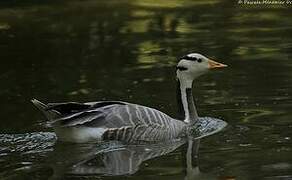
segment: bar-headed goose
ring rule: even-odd
[[[190,127],[200,120],[197,113],[193,99],[192,92],[192,87],[194,79],[212,69],[226,67],[226,65],[216,62],[200,54],[192,53],[180,58],[176,68],[177,79],[180,85],[180,96],[185,116],[184,120],[177,120],[160,111],[153,108],[121,101],[103,101],[83,103],[70,102],[62,103],[51,103],[45,104],[35,99],[31,102],[42,111],[48,119],[50,123],[53,127],[59,140],[80,143],[84,142],[108,140],[117,140],[129,142],[138,141],[159,141],[175,139],[186,135]]]

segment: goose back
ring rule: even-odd
[[[48,112],[53,111],[59,113],[59,117],[50,122],[54,128],[61,128],[65,129],[82,127],[83,128],[96,128],[102,131],[100,139],[105,140],[118,140],[130,142],[135,141],[157,141],[175,139],[183,135],[187,127],[185,123],[174,119],[162,112],[155,109],[140,105],[117,101],[113,101],[109,102],[105,101],[100,102],[82,103],[69,102],[71,103],[50,103],[46,109]]]

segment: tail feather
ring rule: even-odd
[[[57,118],[61,115],[56,111],[52,110],[46,110],[48,109],[48,105],[45,104],[36,99],[32,99],[31,102],[45,115],[48,120],[52,120]]]

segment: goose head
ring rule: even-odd
[[[227,65],[217,62],[197,53],[190,53],[180,58],[176,68],[177,69],[176,74],[178,79],[181,81],[187,82],[187,84],[192,84],[193,80],[209,71],[209,70],[219,68],[227,67]]]

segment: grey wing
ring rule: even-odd
[[[96,104],[90,104],[92,105],[85,104],[83,109],[79,110],[76,113],[74,109],[79,109],[80,105],[70,103],[70,104],[59,104],[50,109],[55,110],[65,115],[55,120],[55,122],[63,122],[61,124],[64,126],[72,126],[81,125],[89,127],[95,127],[116,128],[130,127],[143,126],[156,125],[160,126],[161,120],[157,123],[152,119],[148,116],[148,117],[141,111],[141,107],[146,108],[146,107],[138,105],[132,104],[116,104],[118,103],[112,104],[108,104],[104,106],[100,106],[100,103]],[[67,107],[61,107],[64,106],[69,106],[73,107],[73,106],[77,108],[73,109],[71,107],[69,112]]]
[[[111,140],[134,141],[157,141],[171,139],[178,137],[182,132],[186,125],[181,121],[176,120],[161,112],[155,109],[139,105],[133,104],[123,104],[111,103],[103,106],[99,104],[85,104],[83,109],[78,112],[74,113],[71,107],[70,111],[73,112],[54,121],[54,125],[65,127],[72,127],[80,125],[90,127],[102,127],[107,129],[103,135],[103,140]],[[53,110],[68,109],[60,106],[68,106],[68,104],[64,105],[61,104],[54,107]],[[72,108],[74,106],[76,110],[82,106],[70,103]],[[61,111],[65,114],[65,111]]]
[[[56,111],[60,114],[64,116],[67,115],[81,112],[96,109],[103,108],[108,106],[117,105],[125,105],[126,103],[118,101],[99,101],[97,102],[80,103],[76,102],[56,103],[48,103],[47,106],[46,111]]]
[[[108,114],[110,114],[111,110],[113,107],[126,105],[126,103],[118,101],[98,101],[100,102],[79,103],[75,102],[57,103],[49,103],[47,104],[41,103],[42,106],[37,106],[48,118],[47,114],[54,112],[56,114],[55,118],[49,118],[50,122],[47,122],[54,126],[70,127],[80,125],[90,125],[91,122],[94,122],[94,126],[102,126]]]
[[[108,122],[105,122],[111,119],[111,115],[115,109],[119,108],[119,106],[125,106],[121,104],[113,104],[102,106],[99,104],[93,104],[88,107],[83,109],[76,112],[72,111],[72,109],[70,109],[70,113],[64,113],[64,110],[63,112],[63,116],[59,118],[54,120],[51,124],[54,126],[71,127],[80,125],[90,127],[107,127]],[[119,121],[117,121],[113,124],[119,124]]]
[[[128,104],[120,101],[101,101],[95,102],[81,103],[75,102],[55,103],[44,103],[36,99],[32,99],[31,101],[47,118],[50,121],[58,119],[60,120],[65,117],[68,116],[77,114],[91,110],[98,110],[99,108],[103,108],[108,106],[117,105],[123,105]]]
[[[184,122],[176,120],[161,112],[155,109],[143,106],[132,104],[131,104],[118,108],[114,113],[110,114],[115,117],[108,118],[106,121],[109,129],[104,133],[103,138],[107,140],[112,140],[135,141],[156,141],[173,139],[179,137],[183,131],[186,126]]]
[[[93,109],[95,110],[89,110],[76,113],[59,118],[51,122],[51,123],[53,126],[70,127],[87,124],[86,123],[94,121],[94,120],[100,122],[98,123],[102,123],[105,120],[106,114],[101,111],[97,109]]]

